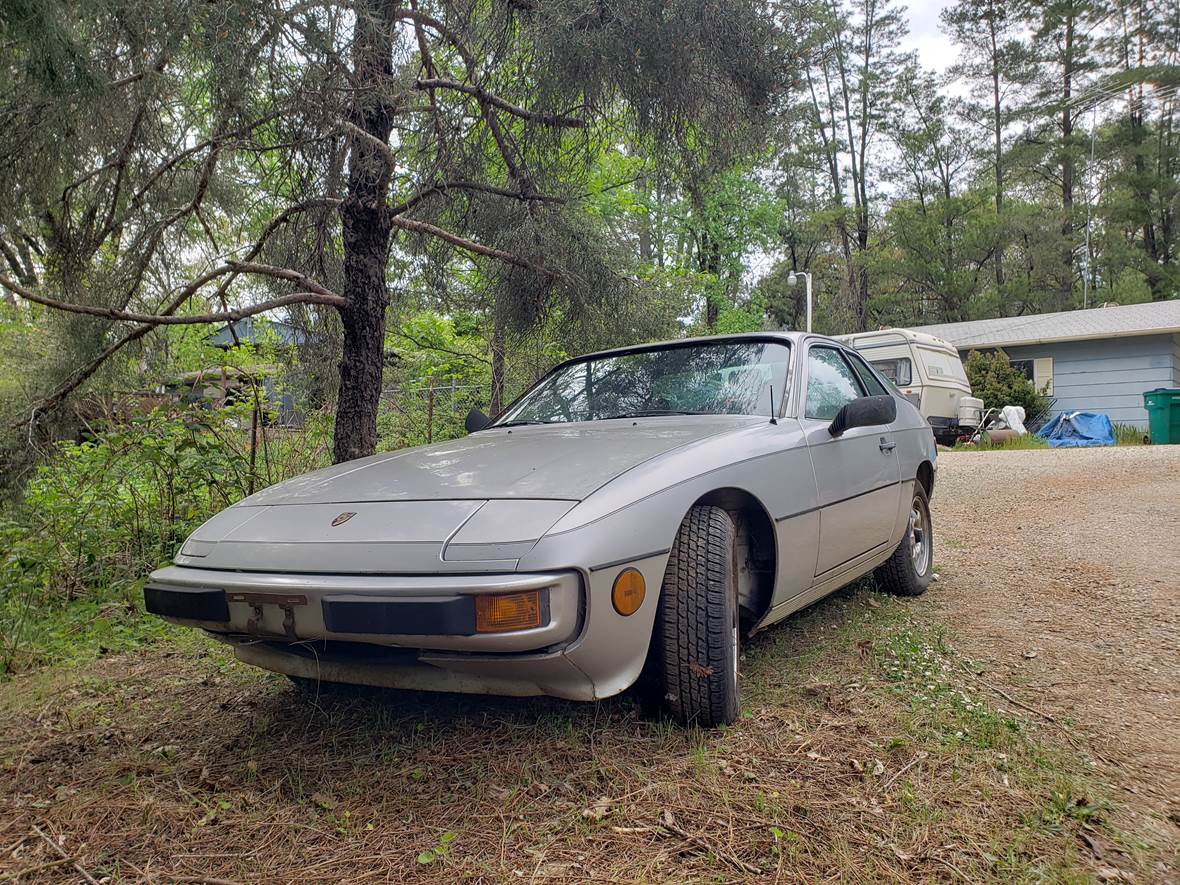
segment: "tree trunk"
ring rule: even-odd
[[[1072,306],[1074,253],[1073,246],[1074,225],[1073,220],[1074,187],[1073,122],[1071,107],[1075,21],[1075,14],[1071,11],[1065,24],[1063,67],[1061,167],[1062,179],[1062,201],[1063,217],[1061,231],[1063,240],[1062,249],[1062,273],[1057,310],[1067,310]]]
[[[1001,298],[1004,285],[1004,272],[1003,267],[1004,247],[1002,221],[1004,190],[1002,160],[1002,140],[1003,120],[1002,115],[998,48],[997,25],[993,15],[989,20],[989,32],[991,44],[991,64],[993,99],[993,122],[995,189],[995,202],[997,222],[1001,226],[998,232],[999,239],[997,243],[994,260],[994,267],[997,293]]]
[[[858,197],[855,213],[856,228],[855,233],[856,256],[850,267],[850,293],[856,331],[867,331],[868,327],[869,275],[867,264],[870,228],[867,202],[861,202],[867,197]]]
[[[702,231],[700,235],[700,251],[698,257],[698,265],[700,272],[714,277],[714,282],[706,293],[705,316],[705,324],[709,331],[714,330],[720,314],[720,300],[722,296],[722,285],[720,275],[720,248],[718,243],[711,237],[707,231]]]
[[[344,294],[350,303],[340,311],[344,333],[334,437],[333,460],[337,463],[373,454],[377,443],[377,416],[383,377],[385,318],[388,291],[385,276],[390,243],[391,226],[385,205],[390,172],[387,156],[376,143],[358,136],[353,139],[349,159],[347,197],[341,207],[344,257]],[[359,6],[352,57],[357,88],[352,122],[381,143],[388,142],[394,116],[385,96],[391,78],[394,23],[384,19],[381,0],[371,0]]]
[[[494,418],[499,416],[503,406],[505,379],[505,355],[506,333],[505,324],[501,317],[501,311],[497,307],[491,346],[491,388],[488,414]]]

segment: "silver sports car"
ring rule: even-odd
[[[145,588],[147,610],[181,624],[196,626],[233,645],[240,660],[289,675],[298,683],[337,682],[420,689],[593,700],[618,694],[643,676],[675,718],[704,725],[732,722],[738,713],[740,640],[872,571],[880,589],[913,596],[926,590],[932,570],[931,496],[936,473],[936,447],[930,426],[913,406],[855,352],[828,338],[800,333],[768,333],[685,340],[591,354],[557,365],[493,422],[473,410],[464,439],[378,455],[320,470],[265,489],[215,516],[189,537],[170,566],[154,572]]]

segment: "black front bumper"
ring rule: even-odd
[[[470,594],[440,597],[397,600],[383,599],[324,599],[320,601],[325,629],[338,634],[471,636],[476,634],[475,597]],[[227,593],[219,589],[169,587],[149,584],[144,589],[145,605],[148,612],[165,617],[195,621],[225,623],[230,620]],[[235,600],[254,605],[279,605],[306,604],[305,598],[259,593],[234,593]],[[548,621],[549,590],[541,590],[542,623]]]
[[[224,590],[204,589],[180,590],[148,584],[144,589],[145,608],[150,613],[161,616],[189,620],[220,622],[228,622],[230,618],[227,599]]]

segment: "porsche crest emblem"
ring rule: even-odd
[[[332,520],[331,525],[334,527],[339,526],[350,520],[357,513],[353,512],[342,512]]]

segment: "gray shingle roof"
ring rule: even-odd
[[[948,341],[960,349],[975,347],[998,347],[1051,342],[1122,337],[1151,334],[1180,333],[1180,299],[1157,302],[1080,310],[914,327],[913,331],[929,334]]]

